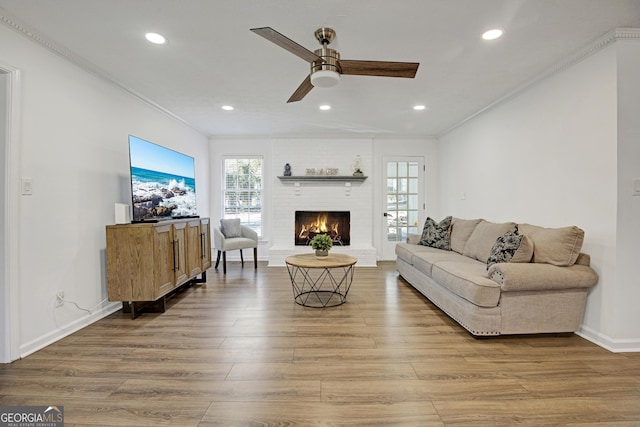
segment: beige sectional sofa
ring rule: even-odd
[[[576,226],[549,229],[526,224],[495,223],[479,219],[468,220],[449,217],[438,224],[431,220],[430,230],[425,226],[422,236],[411,236],[406,243],[396,245],[396,268],[404,279],[472,334],[478,336],[509,334],[554,333],[574,332],[579,328],[584,312],[588,289],[596,284],[598,276],[590,267],[590,257],[580,252],[585,233]]]

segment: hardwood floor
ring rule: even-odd
[[[346,305],[322,309],[306,308],[295,304],[286,268],[244,265],[229,262],[227,275],[209,269],[207,285],[194,285],[169,300],[166,313],[145,313],[135,320],[120,311],[22,360],[0,366],[0,405],[64,405],[66,426],[344,426],[617,426],[640,426],[640,353],[613,354],[579,337],[542,335],[475,339],[397,276],[394,263],[386,262],[375,268],[357,268]]]

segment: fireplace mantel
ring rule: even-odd
[[[277,176],[283,182],[350,182],[361,182],[365,181],[369,177],[365,176],[353,176],[323,175],[302,175],[298,176]]]

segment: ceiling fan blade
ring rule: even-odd
[[[288,100],[287,103],[300,101],[309,93],[314,86],[311,84],[310,75],[308,75],[291,96]]]
[[[292,40],[281,34],[270,27],[263,27],[259,28],[254,28],[249,30],[259,35],[292,53],[310,63],[316,61],[324,61],[321,57]]]
[[[391,77],[414,78],[418,69],[419,63],[409,62],[370,61],[360,60],[339,60],[341,73],[347,75],[357,75],[376,76]]]

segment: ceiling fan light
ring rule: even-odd
[[[336,86],[339,82],[340,78],[340,74],[338,72],[329,70],[320,70],[313,73],[310,77],[311,83],[314,87],[321,87],[323,88]]]
[[[165,44],[166,42],[166,38],[160,34],[151,32],[145,34],[145,38],[150,42],[156,44]]]
[[[502,36],[503,32],[501,29],[492,29],[483,33],[482,38],[485,40],[494,40]]]

